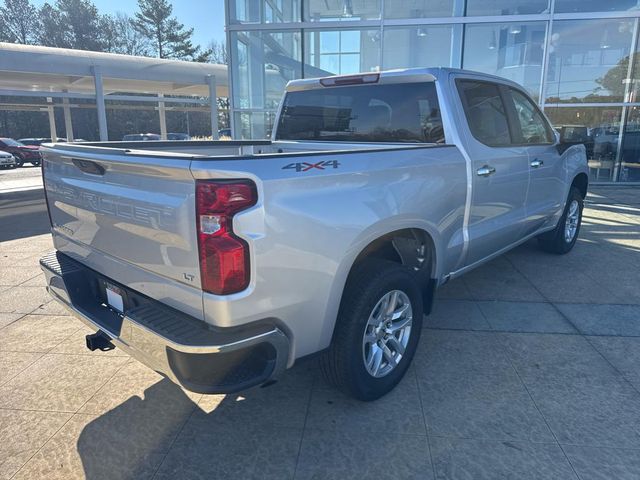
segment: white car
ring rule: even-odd
[[[11,153],[0,151],[0,168],[5,169],[5,168],[9,168],[11,169],[16,168],[17,164],[15,159],[13,155]]]

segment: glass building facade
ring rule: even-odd
[[[234,133],[237,138],[265,138],[270,134],[277,107],[287,82],[292,79],[412,67],[455,67],[495,74],[515,81],[524,86],[545,111],[555,127],[566,136],[586,144],[592,181],[640,182],[640,65],[639,44],[640,0],[227,0],[225,4],[228,42],[231,59],[231,104]]]

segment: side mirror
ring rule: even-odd
[[[562,133],[556,130],[554,130],[556,138],[556,148],[561,155],[563,153],[572,146],[581,144],[587,146],[585,145],[589,142],[589,138],[580,138],[579,135],[576,139],[575,132],[568,130],[563,129]],[[569,132],[568,136],[564,135]]]

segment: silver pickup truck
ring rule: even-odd
[[[431,311],[435,288],[535,236],[547,252],[566,254],[576,243],[588,181],[585,146],[564,143],[529,96],[517,84],[492,76],[453,69],[413,69],[291,81],[286,88],[270,141],[177,142],[54,144],[45,149],[43,175],[55,250],[41,260],[51,295],[97,332],[86,337],[89,349],[118,347],[191,391],[224,394],[273,381],[300,358],[319,353],[323,372],[330,382],[357,399],[373,400],[390,391],[405,374],[418,344],[424,315]]]

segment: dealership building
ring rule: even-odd
[[[227,39],[230,51],[232,123],[236,137],[261,138],[269,135],[284,86],[291,79],[411,67],[457,67],[499,75],[522,84],[544,110],[556,128],[566,136],[586,144],[592,181],[640,182],[640,59],[637,53],[640,15],[640,0],[226,0]]]

